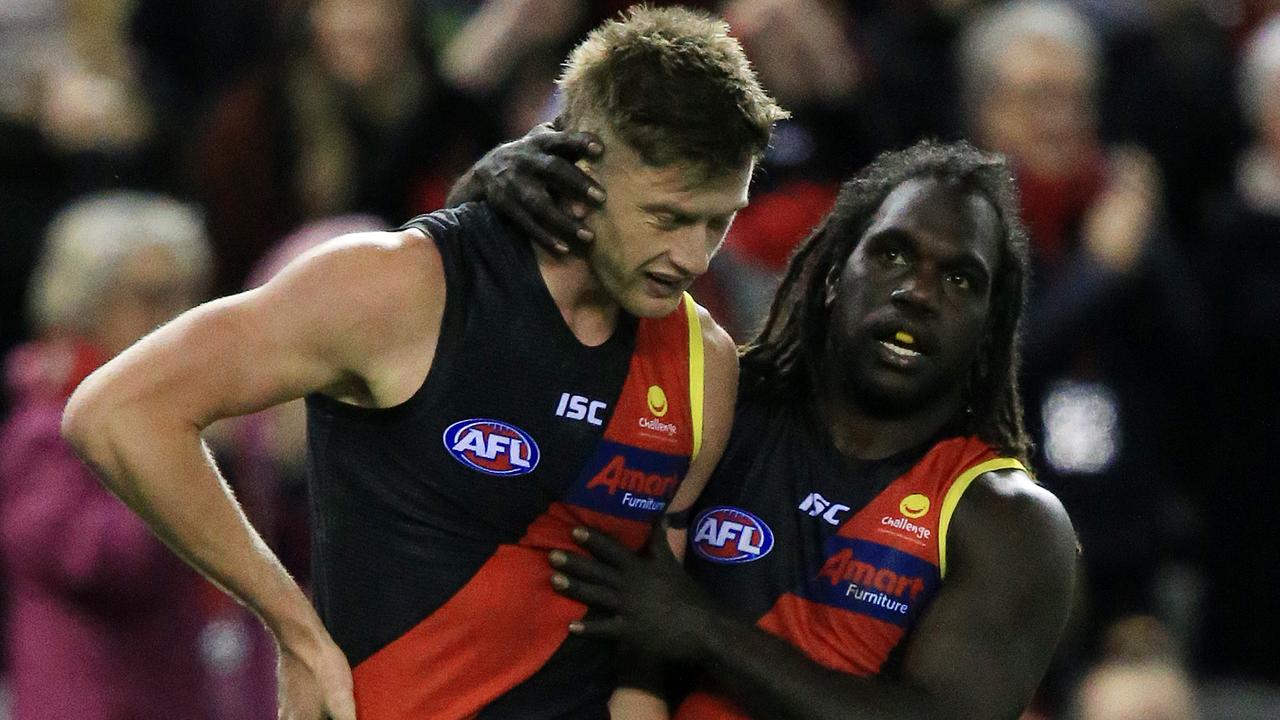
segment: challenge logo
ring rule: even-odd
[[[724,564],[736,564],[749,562],[760,559],[769,553],[774,543],[774,533],[760,518],[744,510],[727,506],[716,506],[703,511],[696,520],[692,546],[697,554],[708,561]]]
[[[913,536],[918,540],[926,540],[931,538],[931,529],[917,525],[906,518],[901,517],[895,518],[885,515],[881,520],[882,525],[901,531],[906,534]]]
[[[930,507],[930,499],[925,495],[917,493],[906,496],[901,502],[899,508],[901,514],[906,517],[912,519],[917,519],[927,514]]]
[[[655,416],[659,418],[665,416],[668,410],[668,402],[664,391],[659,385],[653,385],[648,388],[647,395],[647,402],[650,412]]]
[[[453,423],[444,432],[443,441],[448,452],[459,462],[477,471],[496,476],[514,476],[529,473],[537,466],[540,455],[537,444],[529,434],[512,425],[492,419],[469,419]]]

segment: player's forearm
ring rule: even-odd
[[[282,643],[306,643],[323,629],[310,603],[246,519],[201,442],[197,427],[158,415],[144,408],[114,408],[106,412],[100,402],[73,397],[64,420],[63,435],[95,470],[105,486],[142,517],[154,533],[187,562],[234,597],[254,610]]]
[[[615,720],[668,720],[670,716],[666,701],[650,691],[632,687],[619,687],[610,698],[609,705],[610,717]]]
[[[815,662],[781,639],[731,617],[714,614],[699,628],[700,652],[697,662],[732,699],[754,716],[798,720],[856,719],[863,720],[902,720],[951,717],[948,711],[922,690],[883,680],[867,680],[827,668]]]

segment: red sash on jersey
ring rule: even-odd
[[[806,569],[811,581],[803,594],[785,593],[758,622],[757,626],[785,640],[825,667],[859,676],[875,676],[936,593],[946,572],[946,536],[956,505],[972,481],[987,471],[1024,467],[1015,459],[1000,457],[986,444],[973,437],[949,439],[936,445],[913,468],[893,482],[860,511],[842,523],[827,549],[821,567]],[[707,688],[693,692],[679,707],[674,720],[724,720],[748,717],[731,700]]]
[[[413,628],[353,668],[356,704],[361,720],[467,719],[538,671],[566,640],[568,623],[585,616],[585,606],[552,591],[547,554],[552,548],[580,552],[570,537],[571,528],[581,525],[603,529],[636,551],[645,543],[653,521],[674,495],[701,443],[702,393],[702,336],[694,302],[686,293],[679,309],[663,318],[640,320],[629,371],[601,442],[570,491],[535,520],[517,544],[503,545],[449,601]]]

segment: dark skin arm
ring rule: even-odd
[[[948,543],[948,573],[938,594],[907,639],[899,679],[862,679],[821,667],[787,643],[721,611],[683,572],[661,543],[652,543],[643,557],[630,554],[605,534],[580,528],[574,536],[595,558],[553,552],[551,562],[559,571],[552,581],[558,591],[614,614],[610,618],[573,624],[570,631],[587,636],[616,637],[673,662],[693,664],[710,674],[730,696],[755,717],[799,719],[838,718],[932,719],[943,718],[989,719],[1017,718],[1029,702],[1046,669],[1069,614],[1077,550],[1071,524],[1058,500],[1017,471],[997,471],[980,477],[965,494],[952,521]]]
[[[605,151],[598,137],[590,133],[557,131],[546,125],[538,125],[523,137],[492,149],[463,174],[451,189],[446,202],[451,207],[470,201],[486,200],[545,248],[557,253],[567,252],[572,245],[591,241],[595,238],[582,222],[589,211],[600,206],[606,200],[603,188],[575,165],[577,161],[599,156]]]

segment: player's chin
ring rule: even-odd
[[[857,390],[859,406],[874,416],[887,419],[908,416],[937,401],[942,391],[936,378],[913,376],[885,368],[877,368],[869,372],[865,372],[855,379],[854,386]]]
[[[675,311],[678,307],[683,293],[675,293],[670,296],[656,296],[650,293],[642,292],[633,292],[623,304],[626,311],[637,317],[646,318],[658,318],[663,317]]]

